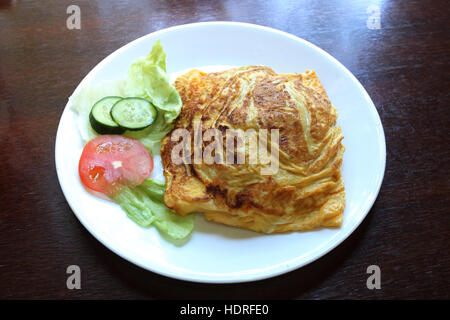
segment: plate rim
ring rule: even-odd
[[[263,272],[255,274],[246,274],[240,278],[217,278],[206,278],[200,274],[190,274],[182,275],[155,268],[134,260],[128,257],[117,249],[110,245],[94,232],[90,226],[79,215],[74,208],[68,196],[69,192],[62,184],[58,162],[58,154],[59,146],[61,121],[63,117],[68,110],[69,100],[66,104],[59,120],[55,142],[55,162],[58,180],[60,186],[66,201],[79,222],[84,226],[93,237],[107,248],[125,260],[141,268],[163,276],[179,280],[202,283],[239,283],[257,281],[275,277],[301,268],[317,260],[326,255],[333,250],[348,238],[362,223],[370,211],[379,194],[385,174],[386,166],[386,141],[382,122],[374,103],[365,89],[356,77],[340,62],[330,54],[324,50],[310,42],[292,34],[274,28],[245,22],[223,21],[210,21],[206,22],[198,22],[178,25],[151,32],[125,44],[108,55],[93,67],[79,83],[71,95],[75,93],[96,74],[98,69],[126,49],[149,37],[183,28],[211,25],[237,26],[262,30],[280,35],[302,43],[317,50],[328,58],[349,76],[363,94],[365,99],[369,102],[370,110],[379,130],[377,130],[380,147],[381,170],[377,177],[376,183],[377,187],[373,197],[367,204],[359,220],[339,239],[318,254],[298,263],[293,263],[283,267],[280,266],[269,272]]]

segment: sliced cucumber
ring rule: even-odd
[[[158,113],[155,107],[148,100],[141,98],[131,97],[129,98],[125,98],[120,100],[115,103],[111,110],[111,117],[119,126],[124,128],[128,130],[141,130],[149,126],[154,122],[156,118]]]
[[[97,133],[102,134],[121,134],[125,132],[125,129],[121,127],[112,119],[111,114],[111,110],[115,103],[123,99],[121,97],[113,96],[108,96],[96,102],[92,108],[89,117],[90,123],[92,127]]]

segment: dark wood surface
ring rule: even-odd
[[[450,72],[450,13],[448,1],[324,1],[80,1],[16,1],[0,0],[0,298],[88,298],[164,298],[236,298],[315,299],[450,298],[449,212]],[[383,123],[387,142],[387,164],[385,176],[378,198],[366,219],[351,236],[331,253],[303,268],[275,278],[250,283],[219,285],[198,284],[170,279],[141,269],[117,256],[102,245],[79,223],[66,202],[57,179],[54,158],[54,145],[58,122],[68,98],[82,78],[103,58],[118,48],[145,34],[174,25],[211,20],[243,21],[273,27],[301,37],[321,47],[339,60],[359,79],[374,101]],[[80,265],[82,272],[82,290],[66,289],[66,267],[72,264]],[[381,267],[381,290],[368,290],[366,268],[373,263]],[[71,3],[81,7],[81,30],[68,30],[66,9]],[[381,29],[367,29],[367,6],[380,3]]]

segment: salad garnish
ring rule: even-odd
[[[157,41],[148,56],[137,59],[131,66],[125,78],[84,87],[76,92],[70,99],[74,110],[78,115],[78,127],[85,144],[79,163],[79,173],[81,181],[88,188],[106,195],[120,205],[130,219],[142,227],[155,226],[159,231],[173,239],[182,239],[188,236],[193,228],[193,215],[183,216],[177,215],[165,206],[163,200],[165,189],[165,182],[150,178],[153,167],[153,160],[152,156],[159,153],[161,139],[172,130],[174,121],[180,113],[182,104],[180,96],[169,80],[166,70],[165,54],[159,41]]]

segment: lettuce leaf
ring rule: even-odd
[[[157,41],[153,47],[151,52],[147,57],[137,59],[131,66],[128,73],[125,90],[129,96],[134,96],[144,98],[152,102],[158,108],[164,112],[163,116],[166,123],[172,123],[178,116],[181,110],[182,101],[179,95],[175,88],[170,83],[168,75],[166,73],[165,58],[165,54],[159,41]]]
[[[148,56],[139,58],[130,66],[127,76],[121,79],[106,81],[82,88],[69,98],[73,109],[77,114],[78,127],[82,138],[85,143],[99,135],[92,128],[89,121],[89,114],[93,105],[99,100],[107,96],[136,97],[144,98],[152,102],[158,110],[158,117],[150,127],[139,131],[126,131],[124,135],[137,139],[154,155],[158,153],[160,148],[159,144],[163,137],[173,129],[173,122],[178,116],[181,110],[182,103],[179,95],[175,88],[170,84],[168,75],[166,73],[166,56],[160,43],[157,40]],[[118,203],[126,213],[128,217],[141,226],[146,227],[153,225],[161,232],[173,239],[182,239],[187,237],[193,229],[194,215],[184,216],[177,215],[164,205],[163,199],[165,184],[153,179],[148,179],[139,186],[134,188],[124,187],[119,194],[114,197],[114,201]]]
[[[125,78],[112,81],[107,81],[83,88],[78,92],[69,98],[72,104],[72,108],[78,115],[78,126],[82,137],[85,143],[92,139],[98,135],[92,128],[89,122],[89,114],[91,109],[95,102],[106,96],[137,97],[145,98],[154,104],[158,111],[158,116],[155,122],[149,127],[140,131],[127,131],[124,135],[139,139],[153,155],[159,152],[159,143],[165,135],[169,133],[173,128],[173,122],[178,116],[181,110],[182,104],[180,96],[173,85],[169,82],[169,77],[166,73],[166,64],[165,60],[166,56],[159,41],[157,41],[148,56],[139,58],[131,65]]]
[[[146,227],[153,225],[161,232],[167,235],[171,238],[177,240],[185,238],[190,234],[193,229],[194,223],[194,215],[181,216],[173,212],[164,205],[163,198],[165,187],[164,183],[158,181],[153,179],[147,179],[139,186],[134,188],[124,187],[120,193],[113,198],[122,208],[126,212],[128,217],[141,226]]]

